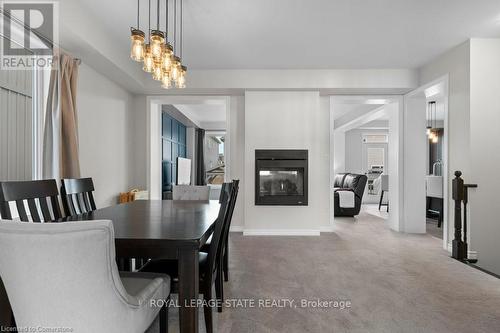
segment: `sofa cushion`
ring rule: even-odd
[[[336,175],[335,174],[334,181],[334,188],[343,188],[344,182],[344,180],[347,174],[345,173],[340,173]]]
[[[351,174],[347,174],[345,177],[343,184],[343,188],[356,189],[358,185],[361,175]]]

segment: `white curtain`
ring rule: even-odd
[[[60,52],[58,55],[54,56],[47,99],[47,104],[45,118],[43,150],[43,169],[42,173],[44,179],[53,178],[57,179],[68,178],[80,178],[78,138],[78,126],[76,104],[76,98],[79,60]]]

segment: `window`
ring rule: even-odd
[[[206,179],[206,183],[210,185],[219,185],[224,182],[225,174],[225,134],[221,132],[206,132],[205,137],[204,148],[204,152]]]
[[[367,162],[367,170],[372,170],[378,168],[382,169],[383,170],[384,165],[385,149],[383,148],[372,148],[368,147],[367,150],[367,158],[366,156]]]
[[[38,142],[37,136],[39,119],[36,114],[34,90],[34,70],[0,70],[0,181],[25,180],[30,180],[36,178],[37,172],[36,154]]]

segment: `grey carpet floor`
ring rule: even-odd
[[[244,307],[241,303],[214,314],[216,332],[270,332],[484,332],[500,332],[500,280],[451,259],[443,249],[441,241],[429,235],[408,235],[396,233],[388,229],[381,218],[364,213],[355,219],[346,218],[337,220],[334,233],[326,233],[318,237],[246,237],[238,233],[231,233],[230,282],[225,283],[226,299],[251,299],[257,303],[252,307]],[[347,300],[351,302],[350,308],[341,309],[332,304],[327,308],[293,306],[268,308],[264,306],[272,299],[294,299],[297,305],[303,300]],[[178,332],[177,310],[171,309],[170,314],[170,332]],[[204,332],[203,316],[200,312],[200,331]]]

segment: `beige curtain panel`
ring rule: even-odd
[[[54,57],[48,92],[45,120],[43,151],[43,177],[59,179],[64,178],[80,178],[80,173],[78,139],[78,129],[77,112],[76,108],[78,68],[81,61],[63,53],[60,53]]]

